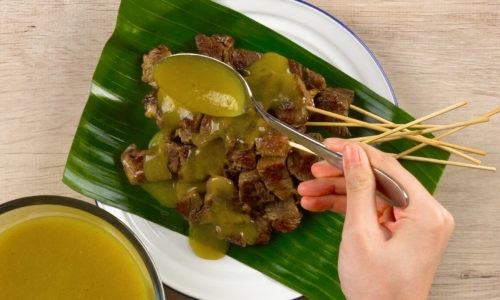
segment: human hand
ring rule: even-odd
[[[344,153],[344,173],[323,161],[314,164],[311,169],[315,179],[301,183],[297,190],[302,196],[301,205],[306,209],[312,211],[324,211],[329,210],[345,214],[345,220],[340,247],[338,266],[342,290],[348,299],[426,299],[439,262],[454,227],[454,220],[450,213],[434,199],[422,185],[392,157],[370,146],[340,139],[326,139],[325,144],[329,149]],[[376,196],[375,180],[370,164],[382,170],[399,181],[409,194],[410,202],[406,209],[392,208]]]

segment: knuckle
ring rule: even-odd
[[[445,209],[441,208],[436,210],[431,215],[432,221],[430,225],[430,228],[433,232],[438,233],[450,233],[453,231],[455,223],[453,216]]]
[[[444,210],[443,215],[445,216],[443,216],[446,228],[451,232],[454,229],[455,225],[455,220],[452,214],[446,210]]]

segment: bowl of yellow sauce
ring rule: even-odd
[[[141,244],[131,231],[116,218],[102,209],[87,203],[69,198],[54,196],[36,196],[11,201],[0,205],[0,299],[123,299],[152,299],[165,300],[161,282],[151,259]]]

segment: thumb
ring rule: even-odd
[[[356,227],[362,229],[371,229],[378,228],[378,223],[375,196],[375,180],[368,157],[363,148],[355,143],[347,143],[343,150],[344,175],[346,181],[347,203],[345,222],[345,228],[351,228]]]

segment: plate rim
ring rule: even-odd
[[[380,72],[389,90],[391,99],[386,99],[394,104],[394,105],[399,106],[396,95],[388,76],[375,54],[368,46],[361,37],[360,37],[352,30],[340,20],[322,8],[304,0],[290,0],[288,2],[297,3],[313,10],[327,17],[332,21],[338,24],[352,36],[365,50],[369,55],[371,59],[375,64]],[[170,285],[164,282],[160,279],[162,284],[178,293],[190,298],[195,299],[188,294],[170,286]],[[94,200],[97,207],[106,210],[103,206],[107,205],[96,200]],[[132,214],[123,210],[116,208],[124,214]],[[299,296],[290,300],[294,300],[301,299],[302,295]],[[123,222],[128,228],[130,226],[124,222]]]
[[[393,88],[388,76],[380,62],[377,58],[375,54],[368,46],[361,37],[360,38],[357,34],[341,21],[337,18],[322,8],[304,0],[293,0],[291,1],[296,2],[313,9],[331,19],[342,27],[346,30],[363,46],[370,56],[372,60],[377,66],[381,73],[389,89],[392,99],[387,100],[392,100],[394,105],[399,106],[399,104]]]

